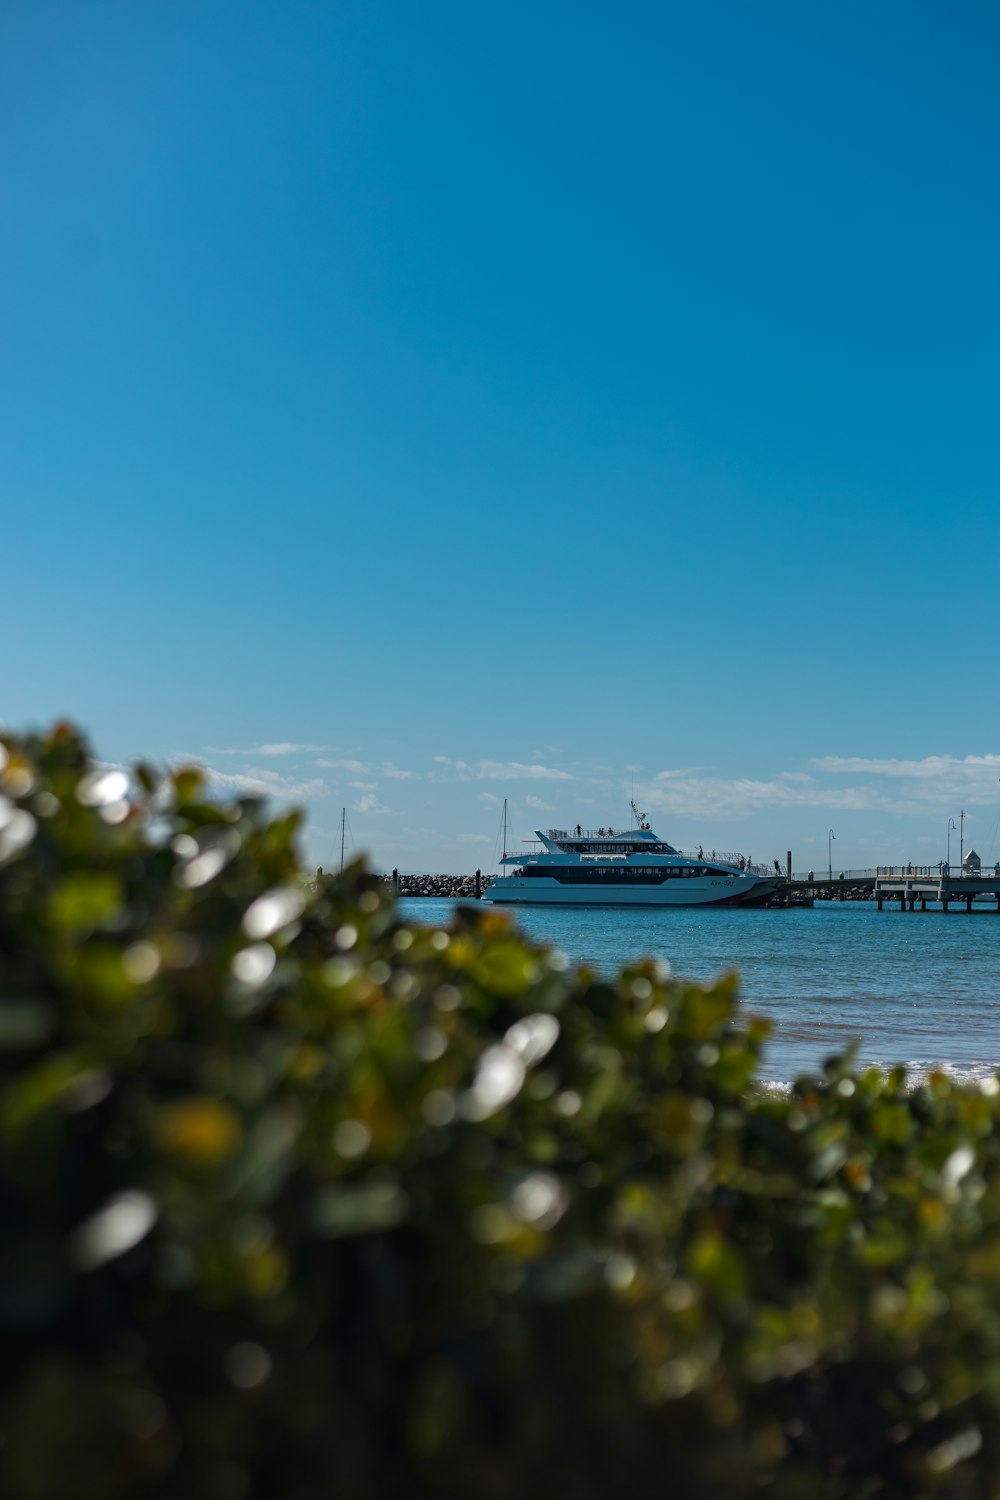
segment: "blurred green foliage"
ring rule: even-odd
[[[0,1492],[12,1500],[327,1500],[331,1497],[654,1497],[995,1496],[1000,1484],[1000,1144],[997,1088],[965,1089],[938,1075],[916,1088],[838,1058],[782,1095],[753,1083],[767,1026],[740,1014],[732,976],[707,989],[673,981],[645,960],[606,980],[529,943],[498,913],[463,910],[446,931],[406,924],[382,884],[357,865],[339,879],[310,884],[298,859],[296,816],[272,819],[255,799],[218,805],[198,772],[102,771],[69,726],[7,742],[0,760]]]

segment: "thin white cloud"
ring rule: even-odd
[[[368,792],[361,797],[354,803],[354,810],[358,813],[379,815],[389,813],[391,809],[380,803],[374,793]]]
[[[834,776],[868,777],[885,782],[899,781],[901,798],[905,787],[905,799],[909,809],[918,808],[925,810],[934,805],[947,808],[957,797],[976,804],[1000,803],[1000,754],[986,754],[961,757],[935,755],[919,759],[847,757],[823,757],[808,762],[814,770]]]
[[[528,795],[523,799],[525,805],[536,810],[550,812],[555,810],[552,805],[533,795]]]
[[[273,742],[250,747],[226,747],[208,746],[204,747],[204,753],[217,755],[254,757],[259,756],[284,756],[296,754],[322,753],[328,746],[290,742]]]
[[[890,807],[892,801],[876,789],[857,786],[826,789],[777,777],[772,780],[706,778],[660,780],[646,791],[642,800],[651,811],[667,812],[678,816],[730,821],[744,819],[764,809],[817,807],[832,810],[867,810]]]
[[[462,760],[455,760],[442,755],[435,755],[434,761],[450,770],[457,779],[518,780],[573,781],[572,773],[537,763],[523,763],[514,761],[502,762],[491,760],[481,760],[472,765]]]
[[[966,805],[1000,804],[1000,754],[964,756],[930,756],[919,759],[826,756],[809,760],[808,771],[781,771],[769,778],[724,778],[671,769],[659,772],[643,797],[651,809],[679,816],[732,821],[766,809],[814,809],[867,812],[876,810],[895,815],[926,815],[933,810],[946,813],[960,801]]]
[[[297,800],[327,796],[329,791],[324,782],[317,778],[301,780],[279,776],[275,773],[254,772],[243,774],[222,772],[202,764],[210,786],[217,790],[234,792],[240,795],[262,796],[283,800]]]
[[[512,762],[479,761],[477,767],[477,776],[485,779],[512,780],[523,779],[553,781],[573,780],[572,773],[536,763],[526,764]]]
[[[345,770],[354,774],[369,777],[383,777],[396,780],[407,780],[414,778],[414,772],[397,767],[392,761],[378,763],[366,762],[356,759],[340,759],[336,760],[322,759],[315,763],[319,769]]]
[[[440,776],[436,773],[432,773],[433,779],[443,779],[447,780],[456,779],[464,780],[473,778],[475,774],[474,768],[463,760],[456,760],[443,755],[434,755],[433,762],[451,775]]]
[[[872,759],[860,757],[819,757],[808,762],[812,768],[837,774],[842,773],[877,775],[923,779],[959,773],[978,775],[989,773],[995,778],[1000,774],[1000,754],[959,756],[928,756],[919,760],[890,758],[884,759]]]

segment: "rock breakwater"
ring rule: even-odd
[[[398,894],[408,897],[430,897],[460,899],[476,899],[476,875],[422,874],[398,874]],[[492,876],[480,876],[480,891],[484,891],[491,882]],[[392,874],[381,877],[388,885],[393,886],[394,878]]]

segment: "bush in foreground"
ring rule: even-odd
[[[331,1497],[692,1496],[992,1496],[1000,1482],[1000,1165],[997,1090],[961,1089],[941,1075],[909,1091],[902,1074],[852,1073],[845,1058],[778,1097],[753,1086],[766,1025],[740,1016],[732,977],[706,990],[669,979],[646,960],[607,980],[526,942],[500,915],[473,909],[442,931],[407,925],[382,886],[360,867],[313,887],[298,863],[295,816],[271,820],[258,802],[213,803],[197,771],[102,773],[69,727],[0,751],[0,1426],[0,1493],[15,1499],[327,1500]]]

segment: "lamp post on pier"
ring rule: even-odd
[[[947,828],[947,856],[946,861],[950,874],[950,838],[951,830],[957,826],[953,817],[949,817]]]
[[[832,829],[828,831],[828,877],[832,882],[832,842],[836,837]]]

